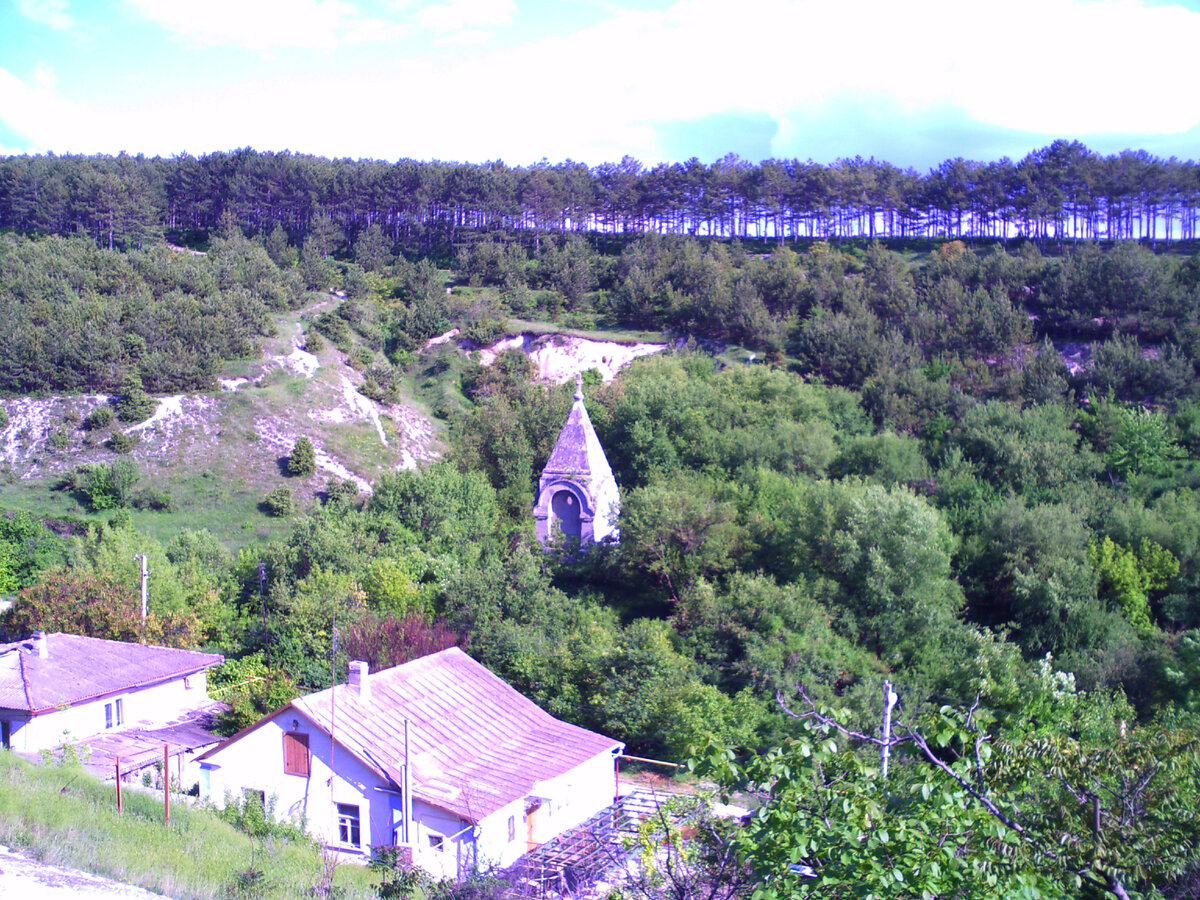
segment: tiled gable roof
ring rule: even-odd
[[[618,741],[555,719],[458,648],[451,648],[369,676],[370,702],[364,705],[355,687],[345,684],[294,700],[293,705],[371,768],[399,786],[406,752],[404,726],[407,718],[412,796],[474,822],[535,791],[538,783],[561,775],[598,755],[622,746]],[[332,721],[336,696],[336,721]]]
[[[221,655],[162,647],[134,644],[60,633],[51,633],[43,636],[48,655],[40,656],[34,639],[0,645],[0,709],[20,710],[34,714],[47,712],[56,708],[194,673],[224,661]]]

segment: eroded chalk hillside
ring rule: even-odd
[[[48,512],[84,515],[90,511],[88,495],[72,475],[95,465],[110,466],[120,458],[134,462],[142,499],[134,508],[155,509],[155,520],[174,519],[190,525],[226,525],[240,521],[243,528],[262,531],[265,496],[286,487],[299,509],[323,495],[333,481],[351,482],[364,494],[384,472],[412,469],[441,455],[440,423],[410,402],[382,402],[367,395],[364,376],[342,351],[322,340],[310,340],[309,323],[338,299],[334,298],[277,320],[277,335],[268,341],[261,356],[226,365],[212,392],[155,397],[150,416],[136,423],[122,422],[112,414],[115,399],[101,394],[0,399],[0,490],[6,501]],[[458,355],[489,366],[505,350],[518,350],[531,358],[534,379],[559,384],[593,368],[607,382],[634,359],[666,349],[666,343],[616,343],[559,334],[515,334],[482,348],[458,341],[456,329],[426,343],[413,370],[451,341]],[[290,477],[285,459],[301,436],[313,441],[317,469],[310,477]]]
[[[111,415],[112,398],[100,394],[0,399],[7,420],[0,430],[0,472],[8,498],[36,491],[54,512],[88,513],[87,498],[61,485],[69,475],[90,464],[110,465],[122,457],[136,463],[139,486],[157,496],[178,517],[194,512],[202,523],[259,518],[262,498],[274,488],[287,487],[301,506],[327,489],[331,479],[353,482],[365,494],[381,473],[414,468],[443,451],[434,422],[404,403],[379,403],[360,392],[364,379],[337,349],[327,346],[314,353],[307,348],[305,314],[281,319],[277,336],[268,342],[261,357],[229,365],[213,392],[156,397],[152,415],[137,423],[124,423]],[[316,473],[306,478],[288,477],[284,461],[299,437],[308,437],[315,446]],[[36,501],[19,505],[44,506]]]

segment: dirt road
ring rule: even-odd
[[[131,885],[124,884],[81,871],[42,863],[0,846],[0,897],[16,900],[70,900],[77,897],[86,900],[163,900],[162,896]]]

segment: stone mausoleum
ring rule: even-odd
[[[538,539],[545,545],[554,542],[560,535],[568,541],[577,541],[581,547],[604,541],[616,542],[618,538],[619,491],[614,476],[586,410],[580,381],[575,392],[573,405],[539,481],[538,494],[533,511]]]

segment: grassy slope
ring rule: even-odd
[[[264,873],[249,896],[286,900],[312,897],[322,866],[320,852],[314,845],[272,840],[253,840],[204,809],[173,803],[170,826],[163,825],[161,797],[130,790],[124,791],[125,814],[116,814],[114,787],[102,784],[80,770],[59,766],[39,767],[28,764],[11,753],[0,750],[0,842],[46,862],[78,868],[184,900],[214,900],[236,895],[237,876],[252,868]],[[375,874],[357,866],[341,865],[334,878],[345,900],[374,897]]]
[[[286,533],[288,521],[268,517],[257,505],[270,490],[283,484],[294,490],[301,509],[327,484],[329,474],[320,470],[309,479],[286,478],[281,467],[294,437],[308,434],[321,449],[370,482],[400,464],[403,448],[411,446],[386,414],[381,420],[390,446],[384,448],[372,423],[364,421],[318,421],[309,415],[309,410],[330,410],[345,404],[344,378],[352,374],[337,351],[328,347],[318,355],[322,366],[311,379],[283,367],[270,368],[256,385],[242,385],[238,391],[209,393],[201,424],[172,432],[151,425],[132,454],[143,475],[138,488],[167,491],[174,505],[169,512],[133,511],[133,523],[139,529],[165,542],[184,528],[208,528],[233,550]],[[88,513],[83,496],[50,489],[64,473],[82,463],[109,463],[118,457],[101,445],[110,428],[88,435],[74,423],[65,426],[72,438],[69,448],[52,450],[40,434],[32,436],[39,446],[10,480],[0,482],[0,509],[26,509],[40,516],[106,520],[112,512]],[[279,317],[277,334],[264,349],[265,357],[289,355],[302,313]],[[264,358],[231,362],[221,373],[222,378],[256,378],[264,371]],[[70,408],[77,420],[87,413],[87,405],[65,399],[46,427],[50,430],[62,426],[62,412]]]
[[[282,484],[292,489],[302,510],[328,482],[329,474],[320,470],[309,479],[286,478],[282,466],[294,436],[309,435],[319,448],[370,482],[396,467],[413,443],[386,414],[381,421],[390,446],[383,447],[372,422],[313,419],[309,411],[328,411],[345,404],[345,379],[353,375],[340,353],[329,345],[318,354],[322,367],[310,378],[266,361],[288,355],[312,318],[334,301],[326,300],[307,310],[277,316],[275,336],[265,341],[263,357],[229,362],[221,368],[220,377],[250,379],[236,391],[201,395],[207,406],[196,425],[180,429],[168,423],[146,429],[132,455],[143,475],[138,488],[169,493],[174,507],[166,512],[132,510],[133,526],[165,543],[183,528],[208,529],[234,550],[285,535],[289,521],[268,517],[258,506],[265,495]],[[33,448],[8,480],[0,480],[0,510],[26,509],[40,516],[105,521],[112,512],[89,513],[84,496],[51,489],[64,473],[83,463],[110,463],[118,457],[102,445],[111,428],[87,434],[78,425],[96,402],[64,397],[25,442]],[[403,403],[434,425],[434,432],[417,458],[427,458],[447,420],[463,413],[468,405],[460,387],[460,377],[473,363],[451,342],[422,353],[402,379]],[[666,341],[664,334],[629,330],[584,331],[553,322],[511,319],[507,333],[563,334],[626,343]],[[70,434],[70,446],[54,450],[45,439],[59,427]]]

